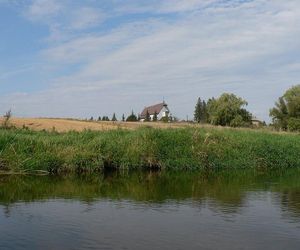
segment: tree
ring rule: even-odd
[[[117,119],[115,114],[114,112],[111,120],[113,121],[117,121]]]
[[[170,120],[169,121],[169,116],[167,112],[166,115],[160,119],[162,122],[169,122]]]
[[[12,116],[12,113],[11,109],[7,111],[3,117],[4,117],[3,124],[1,125],[5,128],[8,128],[9,126],[9,122]]]
[[[132,113],[127,117],[126,121],[134,122],[138,121],[137,117],[132,110]]]
[[[99,116],[97,120],[100,121],[101,121],[101,117]]]
[[[239,127],[250,126],[252,117],[251,113],[246,110],[243,106],[247,106],[247,102],[241,98],[233,94],[225,93],[216,99],[213,98],[208,100],[207,107],[207,112],[210,123],[215,125],[228,126]]]
[[[205,101],[206,100],[201,101],[201,98],[198,98],[195,108],[194,115],[194,121],[198,122],[199,123],[206,123],[207,121],[207,115],[208,117],[207,110],[207,105]]]
[[[122,118],[123,123],[125,120],[125,115],[123,113]]]
[[[91,116],[90,121],[93,121],[94,120],[93,116]]]
[[[202,102],[200,98],[201,97],[199,97],[196,104],[194,114],[194,121],[198,122],[199,123],[201,122],[202,110]]]
[[[201,119],[200,119],[202,123],[207,123],[208,118],[207,105],[205,101],[206,100],[203,100],[202,105],[202,114]]]
[[[102,119],[102,121],[110,121],[108,117],[109,116],[103,116]]]
[[[149,122],[150,120],[151,122],[151,118],[148,110],[147,109],[146,114],[145,121]]]
[[[279,129],[286,130],[296,131],[300,131],[298,123],[300,124],[300,85],[297,85],[292,87],[285,92],[283,96],[279,97],[278,101],[275,103],[275,107],[270,110],[270,116],[272,119],[274,126]]]
[[[153,121],[157,121],[158,119],[158,115],[156,111],[155,110],[153,117]]]

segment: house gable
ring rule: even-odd
[[[148,111],[149,114],[152,121],[153,118],[155,113],[157,114],[159,120],[160,118],[167,116],[165,115],[169,114],[169,110],[167,104],[163,102],[164,103],[161,103],[150,106],[144,108],[140,115],[140,119],[145,119]]]

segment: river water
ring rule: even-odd
[[[290,249],[300,249],[300,171],[287,171],[283,173],[263,173],[251,172],[217,173],[213,174],[148,172],[119,173],[120,172],[81,176],[0,176],[0,249],[152,249]]]

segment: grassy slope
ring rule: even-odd
[[[0,130],[0,169],[17,171],[22,170],[43,170],[56,172],[67,170],[81,171],[98,169],[104,166],[128,169],[138,168],[159,167],[163,169],[236,169],[240,168],[271,169],[300,167],[300,136],[293,134],[277,134],[259,131],[226,129],[222,130],[210,128],[189,128],[167,129],[141,128],[133,131],[129,130],[91,131],[60,133],[40,132],[24,130]]]

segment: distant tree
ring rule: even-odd
[[[153,117],[153,121],[157,121],[158,119],[158,115],[156,111],[155,110]]]
[[[208,117],[207,104],[206,104],[205,100],[203,100],[202,105],[202,111],[201,122],[203,123],[207,123],[208,119]]]
[[[275,104],[275,107],[270,110],[270,115],[272,119],[274,126],[278,129],[294,131],[300,131],[300,85],[296,85],[287,90],[283,96],[281,96]]]
[[[207,107],[207,111],[210,123],[215,125],[228,126],[239,127],[250,126],[252,117],[251,113],[246,110],[243,106],[247,106],[247,102],[241,98],[233,94],[223,93],[219,98],[215,99],[213,98],[208,100]]]
[[[93,121],[94,120],[93,116],[90,116],[92,117],[88,120]]]
[[[3,124],[1,125],[5,128],[8,128],[9,127],[9,123],[12,116],[12,112],[11,109],[9,110],[5,113],[3,117],[4,117]]]
[[[134,122],[138,121],[137,117],[132,110],[132,113],[127,117],[126,121]]]
[[[97,120],[100,121],[101,121],[101,117],[99,116]]]
[[[115,114],[114,112],[111,120],[113,121],[117,121],[117,119]]]
[[[199,123],[201,122],[202,110],[202,102],[200,98],[201,97],[199,97],[196,104],[194,114],[194,121],[198,122]]]
[[[148,110],[147,109],[146,114],[145,121],[149,122],[150,120],[151,122],[151,118]]]
[[[102,119],[102,121],[109,121],[109,120],[108,116],[103,116]]]
[[[195,108],[194,115],[194,121],[198,122],[199,123],[206,123],[208,118],[207,105],[204,99],[202,102],[201,99],[202,98],[198,98]]]
[[[169,122],[170,121],[169,116],[167,113],[166,116],[162,117],[160,120],[163,122]]]
[[[123,113],[122,118],[123,123],[125,120],[125,115]]]

